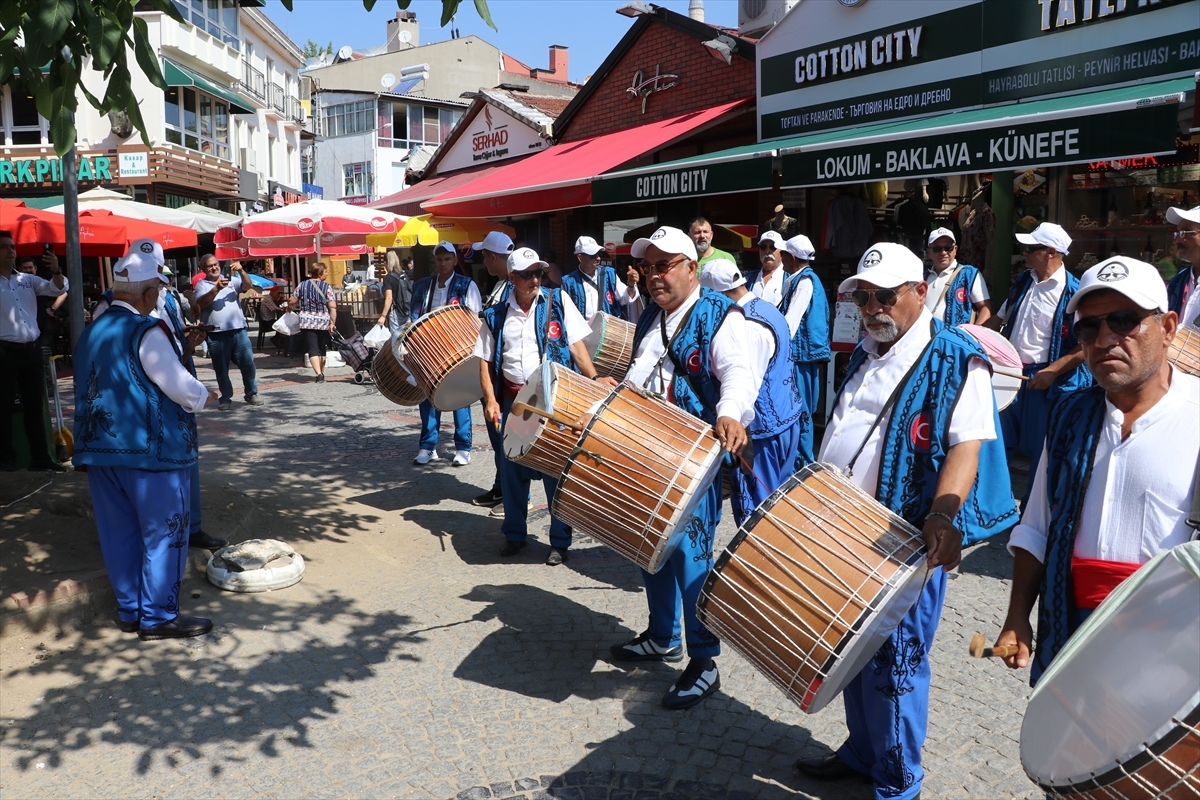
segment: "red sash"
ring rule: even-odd
[[[523,385],[514,383],[503,377],[501,377],[502,389],[502,395],[503,399],[514,400]]]
[[[1072,560],[1072,575],[1074,602],[1077,609],[1094,609],[1124,580],[1140,568],[1143,564],[1079,558],[1075,555]]]

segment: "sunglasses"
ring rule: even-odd
[[[1183,239],[1191,236],[1200,235],[1200,230],[1180,230],[1174,232],[1173,236],[1175,240]]]
[[[535,278],[542,280],[545,276],[545,270],[537,270],[515,271],[511,274],[523,280],[531,280]]]
[[[949,253],[955,249],[956,245],[951,245],[947,246],[929,246],[928,249],[930,252],[943,253]]]
[[[897,290],[889,288],[881,288],[873,292],[865,290],[856,290],[851,293],[852,300],[857,307],[863,308],[867,306],[873,296],[881,306],[893,306],[898,299],[900,293]]]
[[[1102,322],[1106,324],[1113,334],[1120,337],[1127,337],[1140,327],[1142,321],[1155,312],[1143,312],[1127,309],[1114,312],[1104,316],[1095,316],[1082,318],[1075,322],[1074,331],[1076,339],[1083,344],[1090,345],[1095,342],[1099,335]]]
[[[687,257],[680,256],[668,261],[652,264],[643,260],[639,262],[639,268],[649,277],[657,274],[664,275],[683,261]]]
[[[1048,250],[1049,248],[1043,245],[1024,245],[1022,248],[1022,252],[1027,255],[1041,251]]]

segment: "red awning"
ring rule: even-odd
[[[420,206],[423,202],[482,178],[512,165],[510,163],[491,165],[466,171],[461,171],[445,176],[436,176],[420,182],[404,190],[387,196],[370,204],[371,208],[376,208],[407,216],[417,216],[428,213]]]
[[[438,215],[462,217],[502,217],[546,212],[591,205],[591,179],[646,154],[660,149],[743,110],[754,100],[744,99],[646,125],[583,140],[559,144],[456,189],[446,191],[422,203],[423,208]]]

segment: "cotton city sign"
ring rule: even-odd
[[[813,83],[828,76],[845,75],[849,73],[918,57],[923,25],[904,28],[856,41],[796,55],[794,63],[795,84]]]

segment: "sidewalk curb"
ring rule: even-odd
[[[36,633],[48,627],[69,627],[92,619],[99,613],[115,609],[115,599],[106,571],[100,570],[75,579],[64,580],[51,590],[38,592],[31,596],[23,591],[17,591],[0,600],[0,638],[25,633]]]

